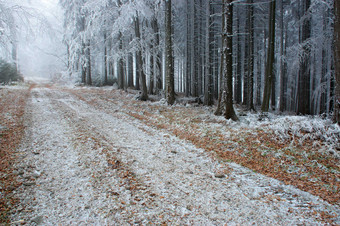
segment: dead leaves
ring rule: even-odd
[[[236,162],[255,171],[277,179],[319,196],[332,203],[337,203],[340,199],[340,182],[335,178],[339,176],[330,169],[340,170],[338,160],[326,157],[316,151],[313,146],[313,142],[309,140],[305,140],[303,144],[293,139],[283,142],[276,136],[274,132],[266,128],[254,130],[226,128],[229,125],[223,125],[222,129],[227,131],[229,135],[216,132],[216,125],[223,123],[215,119],[201,120],[206,117],[204,110],[198,108],[178,106],[174,106],[169,110],[167,106],[153,105],[147,102],[140,102],[132,100],[124,95],[114,92],[108,93],[91,90],[91,91],[86,90],[79,94],[75,91],[69,91],[86,101],[86,98],[82,97],[85,93],[101,100],[114,99],[118,99],[124,103],[121,111],[125,112],[132,117],[139,120],[148,125],[159,129],[163,129],[182,139],[188,140],[198,147],[217,155],[220,160]],[[288,167],[293,165],[304,170],[304,173],[287,171]],[[331,170],[324,170],[312,165],[315,161]],[[294,151],[288,148],[294,147]],[[316,179],[318,182],[311,182]],[[325,189],[329,187],[334,189]],[[90,104],[95,105],[92,101]]]
[[[3,196],[0,200],[0,223],[9,223],[8,213],[17,201],[11,194],[14,189],[20,185],[16,182],[16,178],[12,171],[12,165],[15,161],[15,157],[14,152],[17,146],[19,145],[24,133],[23,117],[27,100],[30,94],[29,91],[33,88],[32,86],[28,89],[21,89],[11,90],[1,89],[2,97],[0,100],[0,121],[2,125],[6,127],[6,130],[0,130],[0,175],[8,175],[5,177],[0,177],[0,192]]]
[[[294,135],[290,134],[291,138],[283,141],[272,131],[265,125],[260,129],[253,130],[246,128],[237,129],[232,127],[223,120],[209,119],[206,112],[200,108],[177,106],[173,106],[170,108],[166,106],[154,105],[148,102],[139,102],[132,100],[129,96],[115,92],[102,92],[90,90],[92,91],[82,91],[82,95],[73,92],[83,100],[87,99],[81,96],[86,93],[89,97],[107,101],[100,103],[96,103],[92,101],[88,101],[88,103],[99,108],[103,106],[103,103],[110,104],[116,104],[119,102],[121,107],[119,111],[139,120],[147,125],[157,129],[164,130],[182,139],[189,141],[199,148],[204,149],[226,162],[235,162],[251,169],[256,172],[272,177],[311,193],[318,196],[331,203],[339,203],[340,199],[340,188],[339,175],[340,167],[339,160],[331,157],[320,154],[317,149],[322,145],[322,141],[317,141],[306,139],[302,141],[294,139]],[[332,216],[325,214],[319,214],[326,221],[331,220]],[[107,100],[118,100],[113,103]],[[116,162],[111,165],[116,167]],[[277,196],[274,200],[279,200]],[[117,114],[117,111],[111,114]]]

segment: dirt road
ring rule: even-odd
[[[338,206],[329,204],[316,197],[275,180],[253,172],[236,164],[221,163],[193,145],[164,132],[147,126],[124,112],[119,104],[112,102],[88,104],[77,91],[63,88],[38,86],[32,90],[25,117],[26,133],[24,140],[18,151],[19,161],[15,166],[17,175],[22,184],[15,192],[20,200],[20,204],[12,218],[12,222],[47,225],[104,225],[155,224],[188,225],[248,225],[252,224],[271,225],[304,224],[323,225],[319,213],[340,215]],[[335,222],[340,223],[339,216]]]

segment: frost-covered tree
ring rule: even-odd
[[[143,78],[139,72],[145,73],[147,71],[144,64],[151,41],[151,33],[144,31],[144,26],[153,14],[151,8],[156,4],[149,1],[103,0],[99,1],[89,0],[76,1],[70,0],[61,0],[60,2],[65,10],[65,38],[69,51],[70,70],[74,72],[79,72],[85,83],[85,77],[86,69],[92,66],[92,70],[96,75],[103,74],[103,83],[107,83],[108,76],[116,75],[119,88],[126,88],[127,84],[127,68],[133,68],[131,61],[125,61],[132,53],[138,57],[133,59],[137,65],[138,72],[136,78],[135,85],[138,90],[140,86],[146,88],[145,82],[139,82],[139,78]],[[136,20],[138,24],[139,31],[136,36]],[[90,62],[91,57],[94,57],[94,61]],[[140,53],[141,61],[138,53]],[[131,84],[131,76],[129,79]]]
[[[35,8],[36,5],[32,4],[31,2],[15,0],[0,0],[0,57],[14,64],[15,68],[19,69],[18,54],[19,44],[26,41],[34,38],[38,35],[47,35],[53,33],[53,29],[44,15]]]
[[[29,19],[33,17],[33,9],[29,9],[19,4],[15,1],[0,1],[0,56],[3,57],[12,62],[17,66],[17,58],[18,36],[18,29],[26,27],[26,30],[30,30],[31,28],[29,21]],[[41,15],[36,14],[35,18],[43,20],[43,19],[38,17]]]
[[[231,3],[233,10],[231,60],[225,55],[226,45],[223,28],[222,0],[190,0],[186,1],[172,0],[172,58],[175,92],[185,92],[186,96],[204,97],[203,103],[209,106],[216,98],[224,102],[226,95],[219,91],[229,80],[222,76],[225,71],[231,71],[234,98],[228,101],[246,105],[249,110],[262,107],[262,111],[272,111],[279,109],[282,113],[286,111],[305,114],[325,114],[330,115],[336,105],[335,96],[335,87],[333,40],[334,0],[286,0],[272,1],[250,0],[235,1]],[[166,13],[164,1],[140,0],[60,0],[65,12],[65,33],[64,38],[69,54],[69,71],[86,81],[90,72],[96,83],[106,84],[115,77],[119,88],[133,87],[141,91],[141,99],[147,99],[147,94],[160,94],[162,89],[166,89],[166,70],[168,63],[165,64],[167,35],[165,23]],[[227,68],[232,61],[231,69]]]
[[[5,4],[5,2],[1,1],[0,2],[0,47],[2,50],[2,52],[10,52],[12,48],[13,50],[13,57],[16,51],[15,48],[16,38],[16,27],[15,20],[13,14],[13,9],[12,7]],[[17,59],[12,59],[15,60]]]

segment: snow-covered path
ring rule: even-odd
[[[21,159],[17,166],[17,173],[24,184],[16,192],[22,203],[13,217],[14,222],[38,223],[44,225],[118,225],[140,224],[203,225],[248,225],[252,224],[269,225],[323,224],[316,219],[318,215],[314,211],[340,215],[339,206],[333,206],[307,193],[234,164],[221,163],[191,144],[163,132],[147,126],[123,113],[118,105],[109,104],[103,109],[89,104],[72,94],[57,88],[37,88],[32,90],[32,98],[27,109],[26,119],[27,133],[19,152]]]

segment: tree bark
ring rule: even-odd
[[[190,21],[191,25],[191,35],[192,39],[190,48],[191,54],[190,53],[191,59],[191,95],[195,97],[199,96],[198,95],[198,80],[197,82],[198,75],[197,77],[198,71],[198,57],[199,59],[198,52],[198,26],[198,22],[196,19],[197,10],[196,7],[196,0],[192,0],[193,2],[191,9],[191,17]]]
[[[131,53],[129,53],[127,59],[127,66],[128,74],[127,72],[128,76],[127,76],[128,78],[128,87],[132,88],[133,86],[134,88],[133,72],[133,54]]]
[[[107,35],[105,30],[104,33],[104,85],[107,85],[108,83],[108,68],[107,70],[108,65],[108,61],[107,46]]]
[[[300,63],[300,69],[298,83],[298,99],[297,114],[306,115],[311,114],[310,103],[310,50],[306,42],[307,42],[310,37],[311,33],[311,21],[308,15],[302,22],[302,36],[301,43],[303,47],[303,55],[302,59]],[[304,18],[308,12],[310,5],[310,0],[303,0],[303,6]]]
[[[84,42],[82,42],[81,59],[81,82],[82,84],[86,84],[86,58],[85,60],[86,56],[86,46]]]
[[[88,85],[92,85],[92,77],[91,60],[91,49],[90,51],[91,44],[89,39],[86,46],[86,71],[85,69],[86,73],[86,84]]]
[[[223,16],[225,21],[225,26],[223,29],[223,37],[225,49],[224,47],[224,53],[226,61],[226,67],[224,71],[224,75],[226,83],[225,92],[226,92],[225,105],[226,108],[225,113],[225,118],[227,119],[231,119],[237,122],[238,118],[233,107],[233,91],[232,78],[233,60],[232,53],[233,45],[232,41],[233,33],[233,3],[232,5],[233,0],[223,0],[223,10],[224,8]]]
[[[242,62],[241,43],[241,36],[239,35],[241,32],[240,28],[241,26],[240,19],[238,16],[237,21],[237,44],[236,42],[237,48],[237,63],[236,67],[235,86],[235,101],[238,105],[239,104],[242,102],[242,67]]]
[[[285,67],[284,60],[285,55],[284,52],[284,13],[283,0],[281,0],[281,4],[280,21],[281,34],[280,47],[280,103],[279,108],[280,112],[283,112],[285,110],[286,104],[286,88],[287,84],[286,83],[284,65]]]
[[[197,23],[198,27],[197,34],[197,46],[196,44],[197,50],[197,87],[198,91],[197,96],[201,97],[200,96],[203,94],[203,90],[204,70],[204,66],[203,66],[205,63],[204,59],[205,47],[205,40],[204,38],[207,34],[204,33],[204,26],[205,26],[203,17],[202,13],[203,9],[203,2],[202,0],[198,0],[198,9],[196,14],[197,16]]]
[[[152,28],[155,35],[154,48],[155,48],[152,54],[154,54],[153,59],[154,57],[154,69],[150,69],[154,71],[155,75],[154,74],[155,80],[155,94],[159,94],[163,87],[162,86],[162,80],[161,75],[162,77],[161,58],[161,54],[159,50],[160,40],[159,27],[157,19],[154,17],[151,23]]]
[[[211,29],[212,22],[211,11],[211,0],[209,0],[206,7],[206,36],[206,59],[205,66],[206,64],[205,74],[205,78],[204,99],[204,105],[211,106],[213,103],[213,78],[212,80],[213,72],[212,64],[213,52],[213,45],[212,47],[213,39],[213,33]]]
[[[172,17],[171,0],[165,0],[165,49],[166,53],[165,66],[166,90],[166,99],[168,104],[173,105],[175,101],[174,82],[174,68],[172,40]]]
[[[112,81],[113,83],[113,78],[115,77],[114,74],[113,60],[109,58],[108,59],[108,77],[112,79]],[[111,56],[113,55],[112,52],[112,41],[111,37],[108,41],[108,51],[109,51]],[[112,83],[110,85],[114,85]]]
[[[192,64],[191,57],[191,41],[192,43],[191,28],[192,26],[190,22],[191,18],[191,4],[192,0],[187,0],[186,2],[187,12],[186,23],[187,27],[186,44],[186,75],[185,82],[186,80],[185,87],[186,85],[185,91],[185,95],[188,97],[190,95],[191,87],[191,62]]]
[[[253,0],[248,0],[249,5],[248,7],[249,13],[248,17],[249,21],[249,44],[248,69],[248,109],[251,110],[255,111],[254,102],[254,53],[254,11]]]
[[[249,88],[249,45],[249,35],[243,35],[244,40],[243,45],[244,43],[244,48],[243,57],[241,62],[243,63],[243,98],[242,105],[248,107],[249,99],[249,92],[248,94]],[[246,19],[244,32],[248,32],[248,34],[250,30],[249,27],[249,11]]]
[[[149,94],[152,95],[154,94],[154,82],[155,78],[154,61],[154,53],[153,55],[154,48],[152,43],[150,47],[150,48],[152,52],[151,51],[150,58],[150,68],[149,85]]]
[[[148,99],[148,96],[146,82],[146,78],[143,67],[143,63],[141,46],[140,45],[136,55],[137,65],[137,73],[139,78],[139,82],[142,89],[141,90],[141,94],[139,98],[140,100],[144,101]],[[136,15],[134,19],[135,31],[136,38],[137,38],[139,42],[141,37],[140,30],[140,26],[139,21],[138,14],[136,11]]]
[[[334,109],[334,121],[338,123],[340,126],[340,2],[337,0],[335,0],[334,3],[335,22],[334,23],[334,54],[335,84],[335,90]]]
[[[219,87],[218,104],[216,110],[214,113],[215,115],[219,116],[223,114],[223,105],[224,101],[223,98],[224,86],[225,88],[224,76],[223,71],[224,73],[224,51],[221,52],[220,60],[220,64],[219,83]],[[224,50],[224,37],[223,33],[225,26],[225,22],[224,15],[222,17],[222,34],[221,45],[221,49]],[[224,14],[224,3],[223,6],[222,13]]]
[[[266,66],[265,77],[265,84],[263,98],[262,106],[261,108],[262,112],[268,112],[271,93],[272,89],[273,81],[273,72],[274,60],[275,40],[275,18],[276,0],[274,0],[270,2],[270,6],[269,25],[269,38],[268,49]]]
[[[118,89],[125,89],[125,82],[124,67],[123,56],[119,56],[118,63]],[[123,39],[121,32],[119,32],[119,49],[121,53],[123,50],[123,42],[122,37]]]

